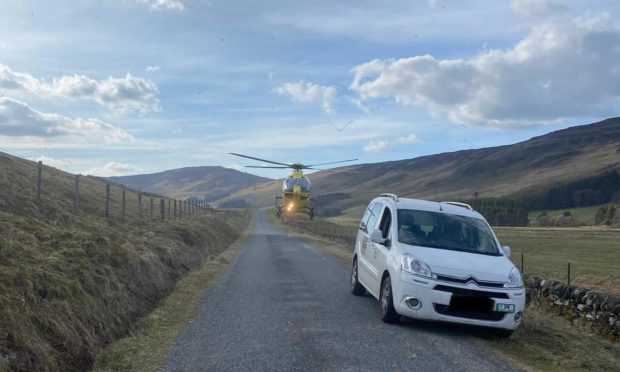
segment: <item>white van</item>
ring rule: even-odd
[[[518,270],[510,260],[510,247],[501,247],[493,231],[485,219],[467,204],[452,202],[437,202],[400,198],[392,194],[384,194],[371,201],[362,219],[357,236],[351,275],[352,294],[361,296],[367,291],[380,301],[382,320],[389,323],[399,322],[400,316],[422,319],[461,323],[496,328],[500,335],[508,337],[522,322],[525,303],[525,294],[522,278]]]

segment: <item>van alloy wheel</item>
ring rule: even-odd
[[[381,303],[381,318],[384,322],[393,324],[398,323],[400,319],[400,315],[396,311],[393,304],[393,300],[391,282],[389,275],[382,281],[381,297],[380,295]]]

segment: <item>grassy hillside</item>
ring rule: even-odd
[[[133,325],[156,306],[172,289],[177,280],[211,256],[223,251],[235,240],[248,222],[248,215],[243,212],[214,211],[212,215],[198,215],[178,221],[160,221],[156,219],[138,223],[135,193],[127,192],[127,215],[125,221],[120,220],[120,188],[112,187],[112,211],[110,219],[104,218],[105,184],[96,178],[83,178],[81,182],[81,208],[78,214],[73,213],[73,175],[48,167],[43,170],[43,190],[41,202],[36,200],[36,163],[0,153],[0,370],[31,371],[57,371],[90,369],[98,351],[111,341],[127,334]]]
[[[270,181],[270,179],[261,177],[231,169],[217,166],[204,166],[202,167],[188,167],[150,174],[115,177],[109,177],[109,180],[134,188],[161,194],[176,198],[198,197],[207,199],[209,201],[224,197],[242,189]]]
[[[538,189],[542,185],[550,185],[596,175],[601,172],[620,168],[620,118],[613,118],[598,123],[574,127],[554,132],[511,145],[438,154],[411,159],[380,163],[349,166],[310,174],[315,194],[319,198],[338,193],[340,197],[330,205],[348,209],[367,204],[370,199],[383,192],[392,192],[402,196],[437,200],[460,199],[471,199],[476,191],[481,198],[506,196]],[[251,189],[242,190],[225,199],[245,199],[256,206],[268,206],[273,204],[273,198],[280,190],[280,181],[273,181]]]

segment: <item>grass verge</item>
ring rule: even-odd
[[[238,251],[246,241],[253,224],[252,222],[237,240],[227,249],[218,255],[209,259],[198,269],[188,274],[176,284],[174,291],[150,314],[132,331],[130,335],[111,344],[100,353],[96,361],[94,371],[100,372],[115,371],[160,371],[162,363],[169,349],[178,335],[195,314],[204,292],[216,282],[219,275],[226,270],[234,260]]]
[[[529,307],[526,312],[525,323],[508,339],[500,339],[483,333],[472,331],[468,332],[475,340],[507,358],[517,365],[527,370],[538,371],[617,371],[620,364],[620,344],[606,340],[595,334],[584,332],[573,326],[563,318]],[[268,212],[270,221],[287,233],[293,234],[334,257],[339,262],[348,267],[352,260],[353,244],[344,240],[335,239],[332,232],[336,230],[331,222],[322,220],[302,221],[298,219],[280,220]],[[324,226],[326,235],[320,235],[314,232],[320,230],[320,226]],[[313,226],[300,227],[300,223],[311,222]]]

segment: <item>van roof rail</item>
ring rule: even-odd
[[[471,205],[465,203],[452,201],[444,201],[440,203],[452,205],[468,209],[468,210],[472,211],[474,210],[471,206]]]
[[[392,198],[395,202],[399,202],[399,198],[396,194],[388,193],[384,193],[379,196],[381,197],[387,197]]]

